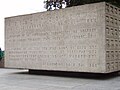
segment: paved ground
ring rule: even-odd
[[[120,90],[120,73],[119,75],[110,77],[106,79],[105,78],[93,77],[75,77],[54,76],[42,75],[28,74],[28,71],[26,70],[9,69],[0,69],[0,90]]]

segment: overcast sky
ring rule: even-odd
[[[0,46],[2,49],[3,51],[4,49],[4,18],[7,17],[19,15],[32,13],[45,11],[43,1],[45,0],[0,0]]]

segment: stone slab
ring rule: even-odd
[[[5,18],[5,66],[11,68],[25,68],[29,69],[50,70],[65,71],[84,72],[107,73],[116,71],[120,70],[120,62],[119,58],[120,50],[119,52],[120,46],[119,34],[120,18],[120,9],[112,5],[108,4],[104,2],[100,2],[102,3],[89,4],[78,6],[68,8],[64,9],[45,12],[40,13],[36,13]],[[114,34],[113,36],[111,35]]]

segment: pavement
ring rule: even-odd
[[[111,76],[107,76],[107,77],[103,75],[102,78],[94,76],[90,77],[84,77],[80,76],[78,77],[72,76],[74,77],[68,76],[50,75],[30,74],[29,75],[28,70],[11,69],[7,69],[1,68],[0,71],[0,90],[120,90],[120,74],[115,75]]]

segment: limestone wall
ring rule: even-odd
[[[106,41],[106,49],[105,47],[106,51],[106,61],[107,65],[106,66],[107,72],[117,71],[120,70],[120,8],[118,8],[112,5],[108,4],[106,4],[106,16],[105,14],[106,18],[106,31],[105,29],[106,35],[105,34],[106,39],[105,37]]]
[[[5,66],[11,68],[25,68],[29,69],[50,70],[67,71],[88,72],[92,72],[103,73],[112,72],[120,69],[111,69],[112,67],[112,63],[116,63],[115,59],[114,58],[112,62],[108,59],[108,54],[113,52],[109,50],[109,46],[107,43],[113,39],[119,43],[119,40],[117,35],[115,39],[111,37],[111,40],[108,36],[108,31],[107,33],[108,28],[110,28],[107,24],[107,19],[109,15],[114,15],[108,13],[106,3],[102,2],[103,3],[90,4],[78,6],[73,7],[59,10],[30,14],[26,15],[22,15],[13,17],[9,17],[5,19]],[[119,52],[118,47],[115,46],[113,51],[117,53]],[[118,16],[114,19],[116,20],[120,19],[118,14]],[[118,30],[118,26],[117,23],[114,29],[117,28],[117,32]],[[119,10],[118,7],[117,10]],[[116,65],[119,66],[119,64]],[[118,60],[117,63],[119,62]]]

